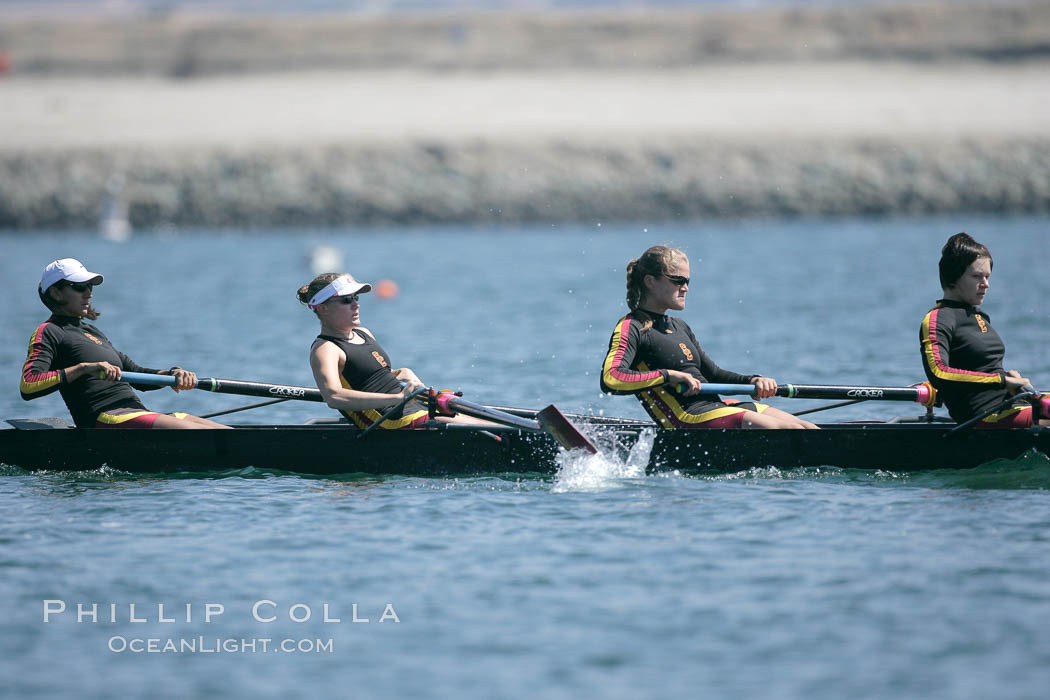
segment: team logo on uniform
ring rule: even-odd
[[[988,328],[983,317],[979,314],[975,314],[975,317],[978,324],[982,333],[988,333]]]
[[[693,355],[690,349],[684,343],[680,343],[679,346],[688,361],[693,361]]]
[[[385,360],[382,356],[378,351],[372,351],[373,356],[381,366],[385,367],[389,366]]]
[[[84,336],[96,343],[96,344],[100,345],[104,344],[100,340],[91,334],[87,332],[84,332]]]

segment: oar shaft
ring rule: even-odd
[[[644,421],[636,419],[608,416],[563,412],[564,417],[575,421],[589,424],[612,425],[627,425],[634,426],[644,422],[656,426],[650,421]],[[541,410],[485,404],[487,408],[527,418],[535,418]]]
[[[819,385],[784,384],[779,385],[775,395],[786,398],[813,399],[849,399],[914,401],[923,403],[929,400],[930,394],[929,386],[923,385],[906,387]],[[757,391],[757,386],[750,384],[733,384],[703,383],[700,394],[737,395],[754,395]]]
[[[865,399],[853,399],[855,400],[850,400],[833,403],[793,412],[792,415],[797,416],[795,417],[809,414],[856,404],[867,400]]]
[[[536,420],[501,411],[485,405],[477,404],[448,393],[442,393],[432,398],[439,406],[477,418],[532,431],[544,431],[550,435],[566,450],[582,449],[592,454],[598,453],[596,446],[552,404],[536,414]]]
[[[473,417],[491,421],[502,424],[515,426],[524,429],[538,431],[543,429],[537,421],[490,408],[458,397],[449,397],[446,404],[456,411]]]
[[[262,402],[233,408],[215,412],[200,415],[199,417],[209,419],[211,418],[268,406],[288,401],[290,399],[284,398],[279,398]]]
[[[198,384],[196,388],[219,393],[266,397],[284,398],[324,403],[324,399],[320,391],[314,388],[215,378],[198,378]]]
[[[320,391],[312,388],[215,378],[198,378],[196,389],[206,390],[218,393],[277,398],[317,402],[325,402]],[[122,372],[122,381],[134,384],[160,386],[173,386],[178,382],[174,376],[131,372]]]

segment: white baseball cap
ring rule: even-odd
[[[75,283],[90,282],[94,284],[101,284],[104,280],[102,275],[88,271],[80,261],[72,258],[66,258],[52,261],[44,269],[39,286],[41,293],[57,282],[63,280]]]
[[[334,280],[315,294],[310,300],[308,305],[311,309],[315,309],[332,297],[337,296],[346,296],[358,293],[365,293],[370,292],[372,288],[370,284],[358,282],[349,274],[344,274]]]

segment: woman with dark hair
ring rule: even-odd
[[[1004,371],[1005,345],[992,326],[989,315],[980,306],[986,296],[994,261],[987,248],[964,232],[950,237],[942,249],[938,272],[944,297],[925,315],[920,328],[920,344],[925,372],[953,419],[959,423],[992,411],[1031,383],[1016,370]],[[1045,395],[1035,402],[1040,412],[1034,416],[1035,405],[1023,400],[1003,410],[984,417],[975,427],[986,429],[1022,428],[1038,424],[1050,424],[1050,396]]]
[[[359,297],[372,290],[371,284],[358,282],[349,274],[325,273],[298,289],[297,298],[314,312],[320,323],[320,333],[311,345],[310,364],[317,386],[328,406],[341,412],[348,420],[362,428],[368,428],[380,419],[387,409],[394,407],[423,385],[413,371],[407,368],[392,369],[389,356],[369,330],[361,326]],[[428,409],[421,402],[413,399],[380,424],[379,429],[421,428],[429,419]],[[439,421],[479,424],[489,424],[466,416],[437,416]]]
[[[652,246],[639,258],[630,262],[627,269],[627,304],[631,311],[617,322],[601,372],[601,388],[608,394],[635,394],[649,414],[661,427],[669,429],[725,428],[817,428],[813,424],[762,403],[740,402],[699,395],[702,383],[756,384],[758,399],[772,396],[778,387],[775,380],[757,375],[744,375],[721,369],[704,352],[688,325],[681,319],[666,315],[668,309],[683,311],[690,282],[689,260],[682,251],[664,246]]]
[[[34,331],[22,372],[20,389],[23,400],[32,400],[59,390],[77,426],[81,428],[168,429],[229,427],[184,413],[164,414],[150,411],[141,403],[131,385],[119,381],[124,371],[176,376],[175,392],[196,387],[196,374],[177,367],[161,370],[142,367],[116,349],[99,329],[86,323],[82,319],[96,320],[100,315],[91,304],[94,288],[103,283],[103,276],[89,271],[76,259],[66,258],[51,262],[44,269],[38,291],[39,298],[52,312],[51,317]],[[161,387],[133,385],[140,390],[147,391]]]

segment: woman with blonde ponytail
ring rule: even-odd
[[[745,375],[721,369],[704,352],[688,325],[682,319],[666,315],[667,310],[683,311],[690,282],[689,260],[683,251],[665,246],[653,246],[627,266],[627,302],[630,312],[616,323],[601,372],[601,388],[608,394],[635,394],[649,414],[661,427],[669,429],[726,428],[817,428],[813,424],[762,403],[740,402],[699,395],[702,383],[756,384],[758,399],[776,393],[777,381],[758,375]]]

